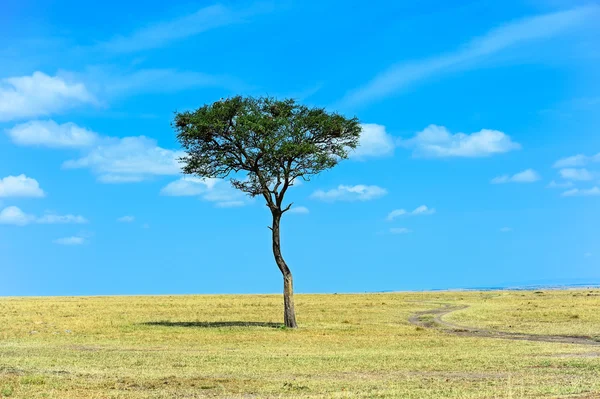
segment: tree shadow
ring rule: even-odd
[[[140,323],[143,325],[152,326],[175,327],[205,328],[213,328],[236,327],[258,327],[277,328],[281,328],[284,324],[269,322],[258,322],[236,321],[203,322],[201,321],[187,322],[183,321],[179,322],[175,321],[151,321],[149,322]]]

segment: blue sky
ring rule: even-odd
[[[269,212],[260,200],[244,197],[223,181],[183,178],[176,161],[180,151],[170,124],[175,111],[189,110],[234,94],[287,97],[359,118],[364,125],[361,145],[348,161],[289,192],[295,211],[283,217],[283,253],[294,274],[296,292],[348,292],[475,287],[542,282],[599,282],[600,140],[600,3],[591,1],[409,2],[176,2],[106,2],[5,0],[0,15],[0,268],[0,295],[223,293],[281,292],[281,277],[270,252]]]

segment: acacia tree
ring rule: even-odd
[[[347,158],[348,152],[357,146],[361,130],[358,118],[348,118],[336,113],[329,113],[321,108],[309,108],[290,99],[281,100],[265,97],[257,98],[236,96],[203,106],[194,111],[176,113],[173,124],[179,141],[187,154],[181,158],[183,162],[183,172],[203,178],[228,178],[234,187],[253,197],[263,196],[272,215],[272,248],[275,261],[283,276],[284,284],[284,325],[291,328],[297,327],[293,297],[293,283],[292,274],[281,253],[280,236],[280,223],[282,215],[290,209],[292,204],[284,204],[284,196],[297,179],[309,180],[311,176],[333,167],[341,160]]]

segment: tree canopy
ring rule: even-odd
[[[311,176],[333,167],[341,160],[348,157],[348,152],[357,146],[361,130],[358,118],[349,119],[336,113],[329,113],[321,108],[309,108],[291,99],[255,98],[238,96],[203,106],[195,111],[176,114],[174,125],[178,133],[177,138],[186,151],[183,172],[206,178],[225,178],[234,174],[230,180],[234,187],[252,196],[264,195],[270,210],[280,208],[286,190],[297,179],[309,180]]]

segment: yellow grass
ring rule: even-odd
[[[222,296],[0,298],[0,397],[25,398],[444,398],[499,398],[600,397],[600,367],[600,346],[591,346],[456,336],[440,331],[417,327],[406,321],[415,312],[436,307],[439,302],[471,305],[468,309],[447,315],[445,319],[457,324],[516,332],[600,336],[600,291],[570,291],[520,292],[447,292],[341,295],[297,295],[298,331],[243,323],[278,323],[282,317],[281,297],[272,295]]]

